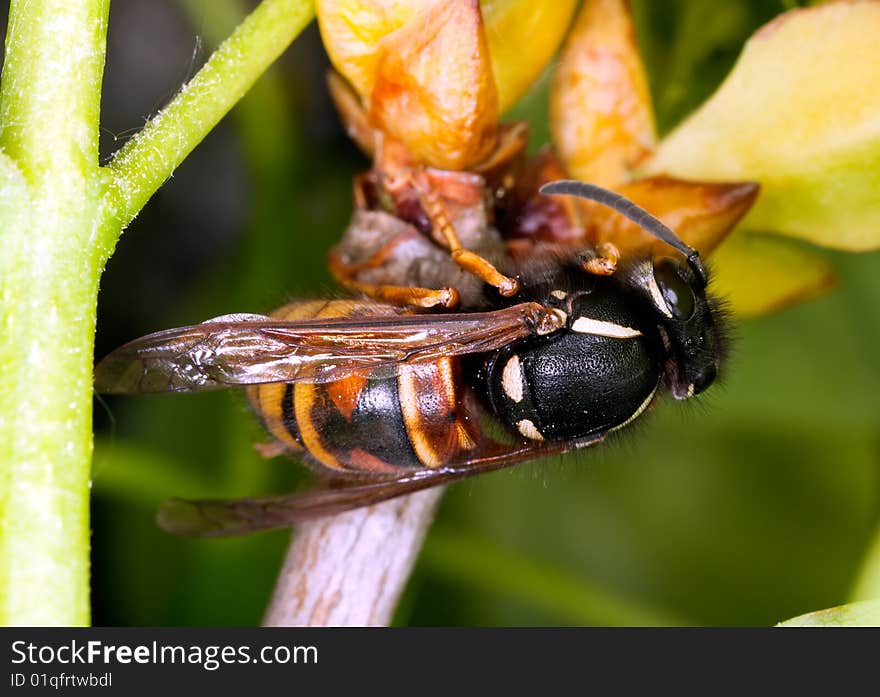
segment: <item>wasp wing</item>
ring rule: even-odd
[[[575,448],[582,448],[602,442],[604,436],[600,435],[577,442],[530,443],[510,445],[492,441],[477,455],[457,464],[435,469],[420,469],[395,477],[340,479],[324,488],[293,495],[233,500],[195,500],[171,499],[163,504],[157,515],[158,525],[168,532],[195,537],[225,537],[284,527],[370,505],[399,496],[507,467],[522,462],[561,454]]]
[[[498,311],[436,315],[388,315],[388,306],[378,306],[375,316],[339,317],[324,319],[278,320],[258,315],[229,315],[196,325],[161,331],[139,338],[111,352],[95,368],[95,390],[102,393],[117,394],[200,391],[232,386],[276,382],[330,382],[355,372],[403,363],[435,360],[439,357],[495,350],[518,339],[559,329],[560,321],[551,311],[536,303],[522,303]]]

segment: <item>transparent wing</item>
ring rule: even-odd
[[[583,448],[601,442],[604,436],[599,436],[579,442],[530,443],[510,445],[490,441],[480,454],[460,463],[436,469],[419,469],[393,478],[365,479],[341,479],[324,488],[294,495],[234,500],[194,500],[172,499],[164,503],[156,517],[161,528],[172,533],[197,537],[217,537],[241,535],[263,530],[283,527],[369,505],[402,495],[500,469],[519,463],[563,453],[574,448]]]
[[[95,368],[95,390],[110,394],[197,391],[270,382],[328,382],[360,370],[411,362],[428,361],[444,356],[491,351],[518,339],[559,329],[560,319],[538,303],[524,303],[492,312],[433,315],[387,315],[366,316],[297,320],[278,320],[258,315],[229,315],[196,325],[161,331],[139,338],[111,352]]]

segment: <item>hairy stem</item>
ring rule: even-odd
[[[118,225],[124,228],[189,153],[239,100],[260,76],[313,18],[313,3],[308,0],[264,0],[218,48],[196,75],[146,127],[120,150],[109,165],[115,179],[110,202],[114,208]]]
[[[0,428],[0,624],[82,625],[89,623],[89,485],[92,444],[91,423],[93,345],[99,276],[122,230],[173,171],[313,17],[311,0],[265,0],[212,56],[199,73],[153,121],[120,151],[108,168],[98,167],[98,128],[109,0],[12,0],[0,97]]]
[[[0,141],[5,155],[0,166],[0,468],[0,623],[81,625],[89,622],[88,552],[89,548],[88,500],[91,447],[91,363],[99,266],[94,240],[102,187],[97,158],[99,104],[109,0],[13,0],[10,7],[7,44],[0,94]]]

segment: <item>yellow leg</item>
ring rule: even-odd
[[[431,221],[435,237],[449,248],[453,260],[459,266],[487,283],[498,289],[499,293],[505,297],[511,297],[519,291],[519,283],[516,279],[501,274],[490,262],[480,255],[463,247],[438,195],[433,191],[421,189],[420,200],[423,208]]]
[[[354,274],[365,265],[353,267],[346,266],[338,257],[334,249],[329,256],[329,269],[336,280],[342,285],[350,290],[363,294],[370,298],[400,306],[406,306],[426,308],[439,307],[451,310],[459,304],[459,292],[454,288],[431,289],[418,287],[400,286],[364,283],[355,279]]]

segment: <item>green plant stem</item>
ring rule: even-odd
[[[89,532],[88,517],[89,467],[91,448],[91,363],[98,278],[101,265],[92,239],[98,223],[102,185],[97,156],[99,106],[109,0],[13,0],[9,13],[9,26],[0,97],[0,144],[5,152],[0,229],[0,503],[0,623],[86,625],[89,620],[88,567]]]
[[[101,272],[123,229],[173,171],[313,17],[311,0],[265,0],[240,26],[166,108],[103,169],[98,165],[98,128],[109,0],[13,0],[10,7],[6,52],[0,91],[0,422],[0,625],[83,625],[89,623],[89,482],[92,446],[91,419],[93,345],[98,284]]]
[[[197,74],[176,96],[161,113],[119,151],[109,166],[115,176],[110,202],[115,207],[117,222],[124,228],[199,141],[238,101],[268,67],[312,19],[314,12],[312,2],[305,0],[264,0],[218,48]]]

